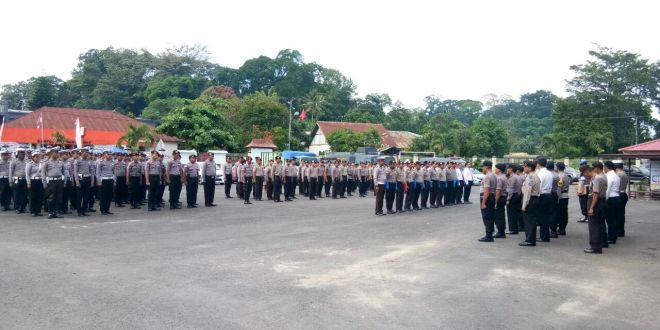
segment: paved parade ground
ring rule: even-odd
[[[112,208],[115,216],[70,217],[55,220],[37,219],[8,212],[0,214],[0,329],[398,329],[478,329],[649,329],[658,327],[660,299],[660,202],[629,201],[626,237],[600,255],[588,255],[581,252],[587,245],[587,225],[577,223],[577,199],[571,198],[568,236],[530,248],[517,247],[521,235],[487,244],[475,241],[484,233],[477,204],[380,217],[373,216],[373,197],[310,201],[300,197],[293,203],[254,202],[248,207],[236,199],[225,200],[218,185],[216,195],[217,207],[154,212]]]

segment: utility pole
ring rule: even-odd
[[[638,144],[638,116],[635,116],[635,144]]]
[[[292,98],[289,102],[289,114],[288,133],[288,142],[287,146],[288,150],[291,150],[291,131],[292,119],[292,115],[293,101],[296,100]]]

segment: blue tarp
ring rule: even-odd
[[[286,151],[282,151],[281,155],[284,160],[292,159],[298,157],[314,157],[318,156],[315,153],[311,152],[298,151],[284,150]]]
[[[124,149],[116,146],[112,146],[106,149],[107,150],[112,153],[127,154],[127,151]]]

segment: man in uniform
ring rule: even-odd
[[[604,164],[604,169],[607,182],[605,218],[607,225],[607,230],[608,244],[616,244],[619,232],[618,226],[620,222],[619,220],[620,210],[619,210],[621,202],[620,197],[620,177],[616,174],[614,165],[612,161],[606,161]]]
[[[272,168],[273,164],[273,160],[269,160],[268,164],[264,169],[264,174],[266,182],[266,188],[265,186],[267,198],[269,200],[273,200],[273,192],[274,188],[273,177]]]
[[[45,191],[46,202],[48,206],[48,210],[49,214],[48,219],[60,218],[57,214],[57,210],[62,201],[63,181],[65,174],[64,164],[59,159],[58,150],[54,149],[49,150],[49,159],[45,161],[41,169],[41,177],[46,186]]]
[[[208,158],[202,166],[202,171],[203,175],[202,184],[204,185],[205,207],[215,207],[214,200],[215,184],[216,168],[216,164],[214,160],[214,155],[212,152],[208,152]]]
[[[427,161],[421,166],[423,181],[421,195],[421,209],[427,209],[429,208],[427,204],[430,193],[431,186],[430,183],[430,165]]]
[[[563,162],[559,162],[556,164],[559,178],[558,189],[559,196],[558,205],[558,215],[557,213],[558,225],[557,234],[561,236],[566,235],[566,230],[568,222],[568,214],[569,192],[569,187],[571,180],[565,172],[565,165]]]
[[[233,164],[232,159],[231,157],[227,157],[226,164],[224,164],[223,169],[224,176],[225,176],[224,180],[225,188],[224,186],[225,192],[225,196],[227,199],[232,198],[231,195],[232,177],[232,172]]]
[[[497,233],[493,238],[506,238],[505,230],[506,228],[505,209],[506,201],[508,197],[507,190],[506,192],[507,180],[505,173],[506,169],[506,165],[501,163],[497,163],[495,167],[495,173],[497,180],[495,190],[495,208],[494,212],[495,224],[497,229]]]
[[[346,198],[347,189],[348,183],[348,165],[346,161],[345,160],[341,162],[339,167],[340,171],[340,188],[339,190],[340,194],[340,198]]]
[[[274,192],[273,199],[275,200],[273,201],[278,203],[281,202],[282,184],[285,174],[284,168],[281,162],[281,157],[276,155],[275,162],[272,166],[272,172]]]
[[[578,196],[582,216],[577,222],[584,223],[588,221],[588,197],[590,194],[588,190],[590,185],[587,181],[587,177],[585,171],[589,169],[588,164],[581,162],[580,169],[580,176],[578,182],[578,186],[576,191],[576,195]]]
[[[199,165],[196,161],[197,159],[196,155],[192,154],[189,157],[189,162],[184,167],[184,183],[186,186],[186,196],[187,208],[197,208],[197,196],[199,181]]]
[[[463,174],[464,163],[457,163],[455,167],[456,174],[455,189],[455,193],[454,200],[456,204],[462,204],[463,192],[465,184],[465,180]]]
[[[588,199],[589,234],[589,241],[590,247],[584,250],[585,253],[596,254],[601,254],[604,247],[609,247],[607,240],[607,236],[605,228],[605,218],[607,179],[602,173],[603,168],[603,164],[599,162],[594,162],[592,171],[586,170],[587,178],[590,179],[590,195]]]
[[[11,196],[11,190],[9,172],[11,153],[8,149],[2,149],[0,152],[0,206],[2,207],[2,211],[6,211],[10,210]]]
[[[115,165],[110,156],[110,151],[104,151],[101,160],[97,164],[96,177],[97,175],[97,184],[100,189],[100,210],[102,215],[109,215],[113,214],[110,210],[111,199],[112,199],[114,190],[115,174]]]
[[[396,194],[397,186],[397,177],[396,164],[394,161],[390,161],[389,167],[385,169],[386,173],[386,181],[385,185],[386,195],[386,204],[387,214],[395,214],[394,207],[394,202]]]
[[[468,162],[463,171],[464,185],[463,200],[465,204],[472,204],[469,200],[473,183],[474,181],[474,177],[472,169],[472,164]]]
[[[375,215],[380,216],[386,215],[383,212],[383,205],[385,194],[385,185],[387,181],[387,175],[384,163],[384,157],[378,157],[378,165],[373,169],[374,185],[375,183],[374,189],[376,193],[376,202]]]
[[[180,160],[180,153],[178,150],[174,150],[172,154],[172,159],[167,162],[166,169],[166,173],[167,181],[169,185],[169,199],[170,209],[181,209],[179,201],[182,187],[182,182],[183,166]]]
[[[494,240],[493,236],[494,228],[495,194],[496,194],[495,190],[497,186],[497,178],[492,169],[492,162],[486,159],[482,164],[482,171],[485,176],[480,187],[480,203],[482,218],[484,225],[486,235],[478,240],[481,242],[493,242]]]
[[[245,160],[242,156],[238,161],[235,166],[235,172],[236,176],[235,180],[236,186],[236,193],[238,197],[238,198],[243,199],[245,198],[243,194],[244,192],[244,181],[242,175],[244,168],[245,164]]]
[[[83,149],[80,156],[73,163],[73,180],[76,190],[76,205],[77,215],[81,217],[88,216],[86,212],[88,208],[91,188],[93,182],[90,169],[89,153],[87,149]]]
[[[408,212],[412,211],[411,207],[414,194],[414,185],[416,173],[415,172],[414,165],[410,165],[409,161],[407,159],[404,168],[404,174],[406,182],[404,190],[406,191],[404,206],[404,211]]]
[[[625,237],[625,220],[626,206],[629,198],[627,192],[628,187],[629,183],[629,177],[625,172],[623,168],[623,163],[616,163],[615,166],[615,170],[620,179],[620,184],[619,188],[620,192],[620,197],[619,214],[617,227],[618,231],[618,237]]]
[[[413,186],[412,205],[411,204],[413,211],[420,211],[421,209],[419,205],[419,200],[422,192],[424,188],[423,173],[422,167],[419,161],[415,163],[414,178]]]
[[[255,200],[262,201],[263,189],[264,181],[266,172],[260,157],[256,157],[256,166],[254,166],[254,180]]]
[[[521,188],[521,191],[523,195],[521,202],[521,209],[523,213],[524,225],[526,237],[524,241],[519,243],[519,246],[536,246],[536,231],[539,208],[540,184],[540,180],[538,176],[535,172],[536,166],[535,161],[524,161],[524,166],[523,168],[526,176]]]
[[[517,171],[518,173],[518,165],[511,164],[507,167],[506,174],[507,181],[506,186],[507,197],[506,204],[506,212],[509,230],[508,234],[513,235],[519,235],[519,225],[522,209],[521,200],[522,202],[521,187],[522,182],[518,178]]]
[[[19,147],[16,151],[16,159],[10,162],[9,170],[10,184],[13,190],[14,208],[18,214],[25,213],[25,209],[27,205],[28,195],[26,169],[25,150]]]
[[[250,200],[250,196],[252,192],[254,175],[255,175],[251,157],[248,156],[246,159],[241,176],[241,180],[243,183],[244,193],[243,191],[244,200],[244,204],[251,204]]]
[[[59,214],[70,214],[69,209],[69,202],[75,188],[72,178],[73,173],[72,170],[72,163],[70,160],[70,154],[68,150],[59,150],[59,160],[63,163],[64,167],[65,174],[63,183],[62,198],[58,208]]]
[[[445,206],[450,206],[455,205],[455,197],[454,190],[455,192],[456,171],[453,162],[449,162],[446,168],[446,179],[447,185],[445,191]]]
[[[546,158],[541,157],[537,159],[537,167],[536,172],[540,180],[539,215],[538,219],[539,229],[539,237],[541,242],[550,242],[550,235],[549,228],[552,221],[551,218],[555,205],[555,201],[552,196],[553,175],[546,167],[548,163]]]
[[[307,191],[308,193],[308,189],[307,189],[309,184],[308,179],[306,175],[306,172],[308,168],[308,164],[307,162],[303,160],[298,168],[297,175],[297,180],[299,184],[299,194],[302,196],[308,196]]]
[[[430,166],[428,171],[429,173],[429,200],[430,208],[438,208],[437,204],[436,206],[439,181],[438,180],[438,166],[437,162],[433,161]]]
[[[165,164],[164,159],[164,154],[163,154],[159,152],[158,154],[158,158],[161,164],[161,172],[160,179],[161,179],[158,192],[158,206],[159,208],[163,208],[165,203],[164,198],[163,199],[166,185],[167,187],[167,180]]]
[[[124,204],[127,200],[127,195],[128,189],[126,173],[127,173],[127,163],[123,154],[117,153],[116,157],[114,173],[116,174],[115,189],[115,198],[114,202],[116,207],[124,207],[123,203]]]
[[[346,186],[345,190],[347,191],[347,196],[352,196],[355,179],[355,168],[353,163],[348,163],[347,167],[346,168],[347,177]]]
[[[436,206],[439,207],[444,207],[444,197],[446,190],[447,186],[446,173],[447,171],[445,167],[445,163],[440,161],[438,171],[438,180],[439,186],[438,186]]]
[[[324,165],[324,177],[325,193],[325,197],[330,197],[331,195],[331,187],[332,189],[334,183],[333,178],[333,165],[328,162],[330,161],[326,161]]]
[[[317,181],[319,173],[318,164],[316,161],[313,161],[307,171],[308,193],[310,201],[311,200],[316,200],[315,196],[317,192],[317,185],[318,185]]]
[[[29,178],[27,185],[29,192],[29,198],[30,212],[34,218],[35,217],[44,216],[41,212],[44,202],[44,187],[41,175],[41,163],[42,155],[39,151],[32,152],[32,158],[26,165],[26,174]]]
[[[74,210],[78,211],[78,207],[77,200],[78,200],[77,195],[78,190],[75,185],[75,181],[74,166],[76,161],[80,159],[81,155],[79,149],[72,149],[71,152],[71,156],[68,161],[69,162],[68,169],[69,174],[70,178],[71,186],[68,196],[69,200],[69,205],[72,211]]]
[[[141,192],[142,170],[143,167],[139,160],[140,156],[136,153],[132,155],[132,160],[127,166],[127,171],[126,175],[127,181],[130,191],[130,199],[131,209],[140,209],[141,196]]]
[[[403,207],[405,195],[405,191],[406,179],[404,171],[404,164],[401,162],[399,162],[395,171],[396,181],[396,190],[395,203],[396,213],[403,213]]]
[[[546,168],[552,175],[552,183],[551,194],[553,201],[551,210],[551,214],[548,216],[550,220],[550,238],[557,238],[558,236],[557,232],[558,222],[558,212],[559,190],[559,176],[556,171],[554,161],[548,161]]]
[[[332,183],[333,187],[332,192],[332,198],[334,199],[338,199],[340,195],[341,189],[341,175],[340,160],[337,160],[332,168]]]
[[[314,161],[316,162],[317,170],[317,185],[315,188],[316,196],[319,198],[323,198],[323,188],[324,182],[325,166],[319,161]]]
[[[91,182],[90,195],[88,202],[89,204],[85,206],[86,208],[85,212],[97,212],[93,207],[95,202],[95,200],[98,196],[98,190],[96,176],[96,170],[97,156],[95,150],[90,156],[90,160],[88,164],[92,183]]]
[[[144,173],[145,179],[145,183],[148,188],[148,211],[158,211],[161,209],[158,208],[159,202],[158,197],[161,180],[162,170],[162,164],[160,161],[159,156],[157,151],[153,150],[151,153],[151,159],[145,163]]]

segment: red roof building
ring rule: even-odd
[[[271,149],[275,150],[278,147],[273,143],[272,139],[266,138],[262,139],[252,139],[252,140],[249,144],[244,147],[249,148],[256,148]]]
[[[362,133],[367,131],[372,128],[377,131],[381,138],[381,145],[378,149],[382,151],[390,149],[406,149],[409,145],[411,140],[415,134],[407,132],[392,131],[388,131],[382,124],[366,123],[340,122],[318,121],[315,129],[313,132],[313,138],[308,150],[318,155],[322,152],[330,151],[330,147],[326,139],[329,134],[338,129],[347,129],[357,133]]]
[[[655,139],[657,140],[653,140],[634,145],[618,149],[619,151],[625,154],[660,154],[660,139]]]
[[[144,123],[119,113],[109,110],[69,108],[42,107],[20,118],[5,124],[1,141],[6,141],[27,144],[48,144],[53,143],[53,133],[57,131],[63,133],[70,145],[75,144],[75,125],[76,119],[80,119],[80,126],[84,128],[83,145],[115,145],[120,137],[124,135],[129,125],[138,126]],[[152,126],[153,137],[157,144],[162,139],[163,143],[174,144],[181,142],[178,138],[156,133]],[[43,142],[42,139],[42,130],[40,126],[40,117],[43,128]]]

